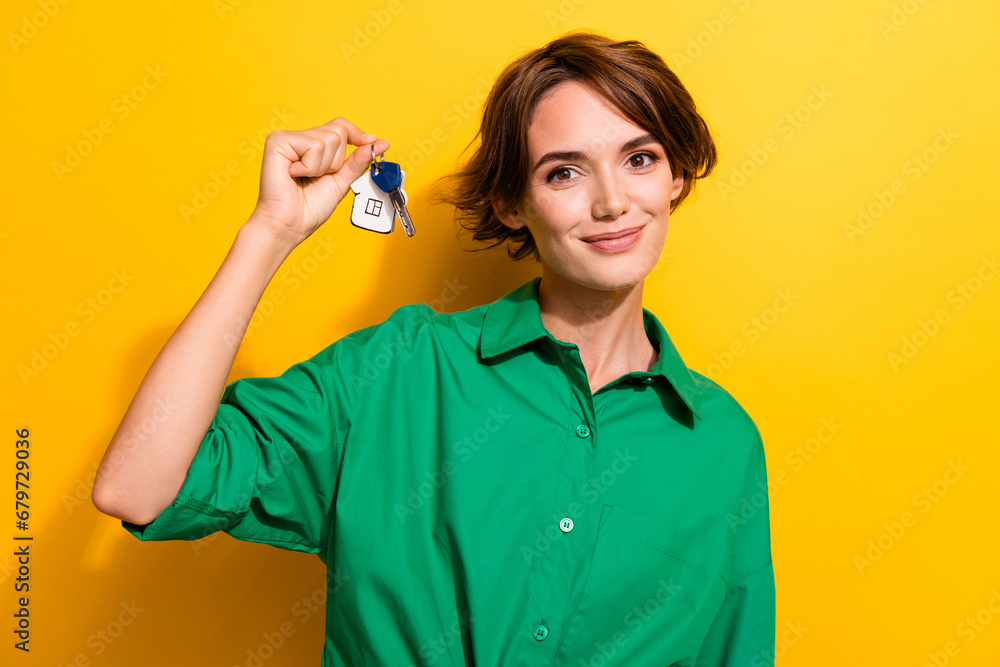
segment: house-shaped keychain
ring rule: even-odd
[[[374,182],[372,178],[371,169],[368,170],[352,184],[351,189],[355,196],[350,219],[353,225],[371,231],[387,234],[393,231],[396,218],[396,213],[389,195],[381,190]],[[406,204],[406,195],[401,186],[400,190]],[[405,182],[405,171],[402,176]]]

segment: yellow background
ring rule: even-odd
[[[649,3],[517,0],[492,6],[452,1],[116,3],[17,0],[4,7],[3,208],[0,255],[7,305],[4,317],[0,527],[0,663],[48,665],[248,665],[268,634],[291,628],[268,666],[319,664],[324,614],[292,611],[325,583],[319,558],[216,536],[197,542],[140,543],[89,504],[92,473],[150,362],[209,282],[256,200],[261,152],[251,143],[270,129],[305,129],[342,115],[393,144],[386,157],[402,163],[417,236],[372,234],[350,226],[347,205],[292,254],[271,285],[283,302],[258,315],[230,376],[273,375],[407,303],[426,301],[445,311],[492,301],[536,274],[536,264],[511,262],[502,250],[470,254],[470,239],[456,240],[451,210],[428,204],[430,183],[451,169],[475,133],[486,86],[516,56],[576,27],[642,41],[666,58],[689,87],[718,140],[722,162],[672,218],[662,262],[646,282],[645,305],[660,317],[688,365],[718,380],[749,412],[763,433],[772,488],[771,516],[778,602],[778,665],[934,665],[994,665],[1000,650],[1000,585],[997,486],[997,395],[1000,280],[991,266],[1000,245],[996,172],[1000,7],[991,0],[817,3],[749,0]],[[12,649],[14,428],[32,432],[32,653]],[[93,149],[68,171],[56,169],[72,146]],[[40,372],[22,377],[38,351]],[[185,220],[183,206],[204,205]]]

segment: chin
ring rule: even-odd
[[[581,283],[593,289],[604,291],[613,291],[631,288],[643,282],[647,273],[629,271],[603,275],[591,276],[587,282]]]
[[[559,280],[597,291],[613,291],[631,288],[642,283],[654,267],[658,257],[653,257],[652,261],[640,254],[623,253],[613,257],[604,257],[595,262],[593,257],[579,257],[567,262],[565,260],[554,266],[542,260],[543,274],[549,273]]]

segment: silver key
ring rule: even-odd
[[[404,191],[402,190],[404,175],[399,164],[383,160],[371,164],[371,172],[372,180],[379,189],[388,194],[407,236],[413,236],[415,232],[411,219],[405,206]]]
[[[416,233],[405,205],[403,196],[400,188],[395,188],[387,193],[389,196],[398,215],[406,235],[412,237]]]

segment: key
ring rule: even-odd
[[[369,169],[351,184],[351,190],[355,195],[350,219],[352,224],[360,228],[385,234],[392,233],[398,213],[407,235],[412,236],[414,232],[413,225],[406,209],[407,197],[403,187],[405,175],[398,164],[385,161],[384,154],[381,161],[377,161],[372,144],[372,163]],[[378,175],[378,185],[374,178]]]
[[[382,161],[373,163],[370,169],[372,181],[379,189],[388,194],[407,236],[413,236],[415,232],[413,225],[405,205],[407,200],[403,185],[405,174],[398,163],[386,161]]]

